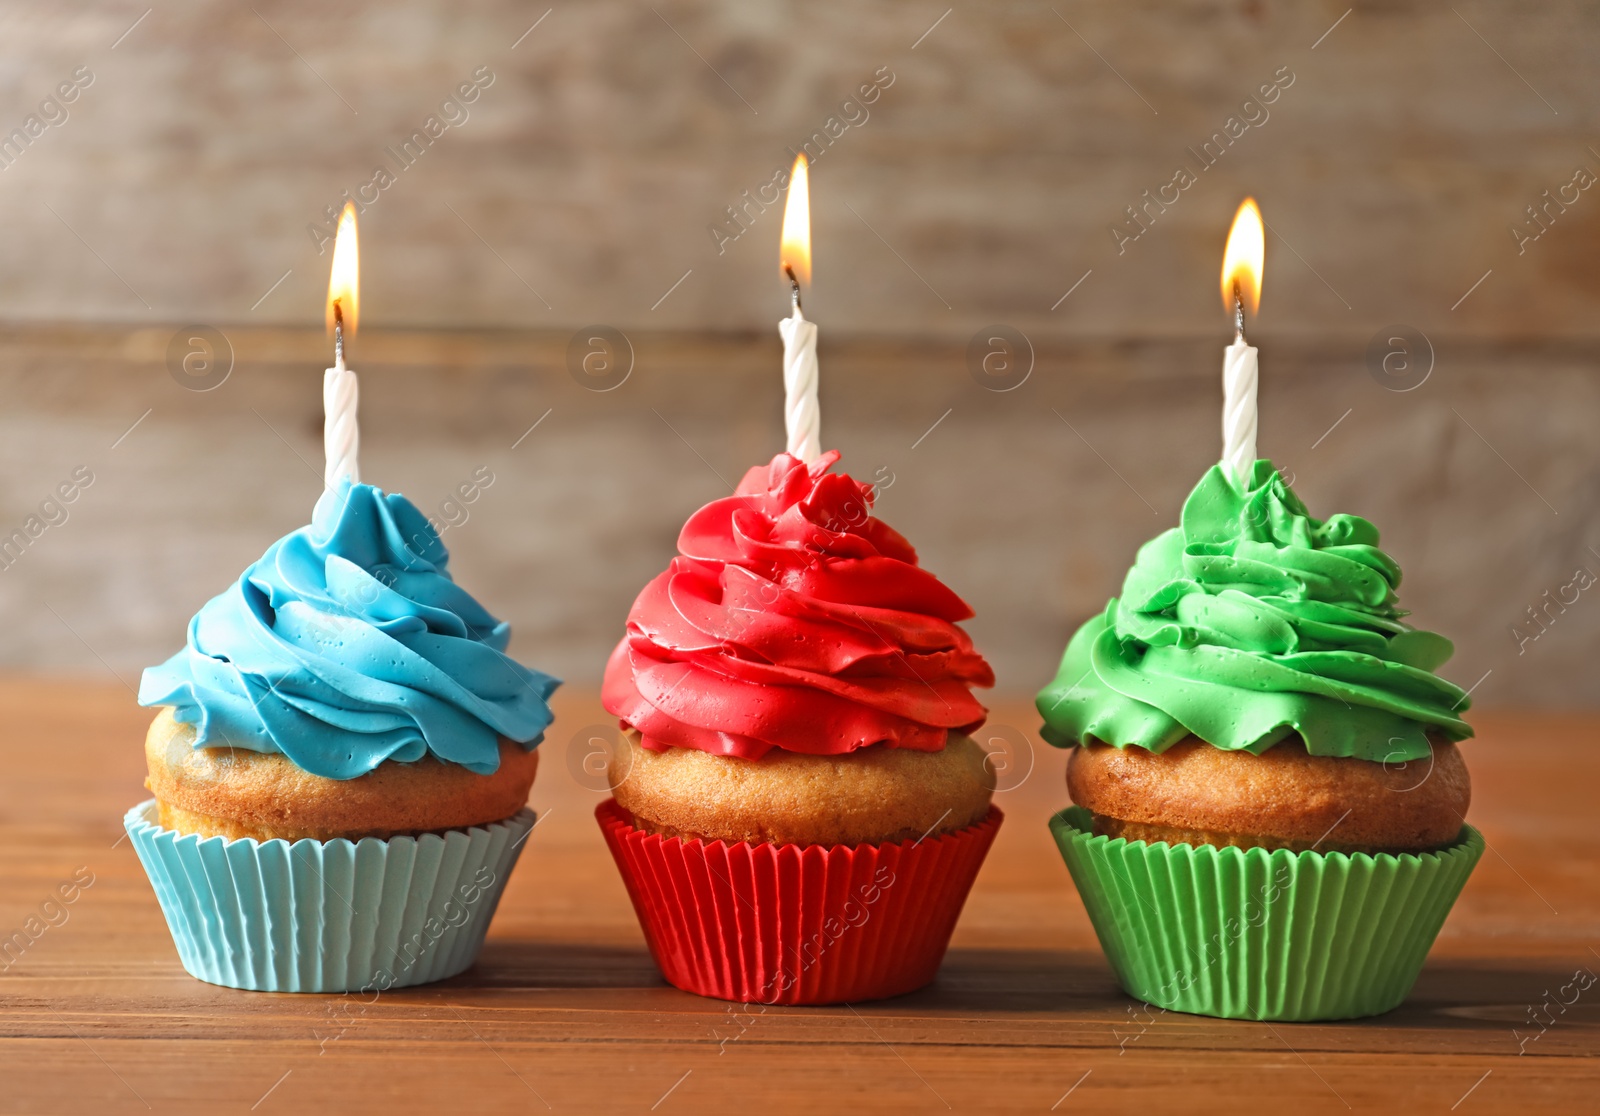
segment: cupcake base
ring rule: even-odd
[[[632,900],[653,957],[667,982],[690,993],[737,1002],[771,1004],[822,1004],[881,999],[910,992],[933,981],[964,902],[1004,815],[997,809],[966,829],[916,841],[848,846],[712,842],[663,836],[640,830],[613,798],[597,807],[596,816]]]
[[[526,808],[504,821],[462,830],[387,839],[263,841],[182,834],[160,827],[153,798],[129,810],[124,823],[154,888],[185,970],[202,981],[239,989],[285,992],[377,992],[444,979],[467,969],[476,958],[506,882],[536,817]]]
[[[1112,968],[1127,994],[1161,1008],[1218,1017],[1278,1021],[1334,1020],[1377,1015],[1396,1008],[1409,993],[1438,932],[1485,847],[1480,833],[1465,825],[1455,845],[1423,854],[1348,854],[1143,842],[1093,835],[1090,811],[1074,806],[1055,815],[1049,824]]]

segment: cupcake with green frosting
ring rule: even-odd
[[[1397,1006],[1408,992],[1437,933],[1484,847],[1465,819],[1471,783],[1455,743],[1470,736],[1467,693],[1434,673],[1454,650],[1446,638],[1407,625],[1396,594],[1402,575],[1370,522],[1348,514],[1317,521],[1268,461],[1257,461],[1242,486],[1220,464],[1209,471],[1185,503],[1180,524],[1142,547],[1119,596],[1072,637],[1056,678],[1037,697],[1047,741],[1073,750],[1067,781],[1075,806],[1052,818],[1052,829],[1117,977],[1130,994],[1160,1007],[1220,1016],[1265,1019],[1335,1019],[1377,1014]]]

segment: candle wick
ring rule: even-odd
[[[1234,320],[1236,331],[1236,343],[1247,343],[1246,338],[1244,316],[1240,286],[1236,279],[1233,284],[1234,306]]]
[[[335,300],[333,305],[334,321],[334,335],[335,367],[343,369],[344,365],[343,342],[342,308],[340,300]]]
[[[790,280],[792,291],[792,303],[794,311],[798,315],[801,311],[801,289],[792,266],[785,264],[784,270]]]

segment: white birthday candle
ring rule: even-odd
[[[801,284],[809,286],[811,274],[809,203],[807,162],[803,153],[797,157],[792,170],[781,235],[780,264],[791,285],[793,310],[791,316],[780,321],[778,328],[784,344],[783,375],[785,390],[784,412],[788,453],[809,464],[820,454],[820,411],[818,396],[817,326],[801,314]]]
[[[324,372],[324,404],[325,486],[335,488],[343,478],[359,484],[359,429],[358,420],[359,382],[354,371],[346,367],[344,360],[344,340],[357,331],[359,275],[356,216],[353,204],[347,203],[339,221],[332,262],[327,307],[327,323],[335,342],[335,364]]]
[[[1259,208],[1251,197],[1240,205],[1227,241],[1222,272],[1223,303],[1234,318],[1236,338],[1225,350],[1223,370],[1224,403],[1222,421],[1223,447],[1221,460],[1237,483],[1246,483],[1257,455],[1258,411],[1258,350],[1246,341],[1244,323],[1246,303],[1254,314],[1259,308],[1264,255],[1264,228]]]

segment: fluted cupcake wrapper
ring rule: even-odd
[[[185,969],[199,980],[240,989],[286,992],[380,991],[443,979],[463,971],[475,961],[507,880],[536,817],[527,808],[504,821],[470,829],[387,839],[263,841],[182,834],[159,826],[154,799],[130,809],[124,823],[153,886]]]
[[[1398,1006],[1408,994],[1445,919],[1483,851],[1482,835],[1467,825],[1453,846],[1427,854],[1345,854],[1143,842],[1093,835],[1090,811],[1074,806],[1055,815],[1049,824],[1104,950],[1123,988],[1132,996],[1161,1008],[1219,1017],[1282,1021],[1334,1020],[1381,1014]]]
[[[1003,817],[994,807],[982,821],[959,831],[917,841],[851,846],[734,843],[663,837],[636,829],[626,811],[609,798],[595,813],[620,870],[655,961],[669,984],[699,995],[746,1003],[821,1004],[879,999],[910,992],[933,981],[962,908]]]

